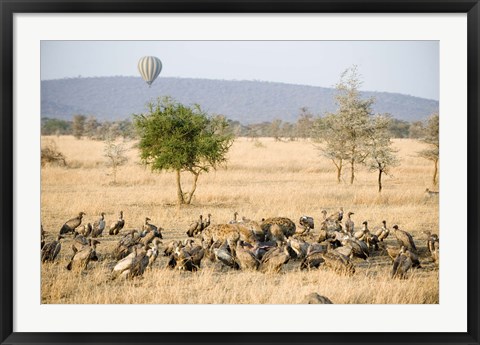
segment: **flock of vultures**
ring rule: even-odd
[[[366,220],[358,228],[352,219],[353,212],[346,213],[341,209],[329,215],[324,209],[318,227],[312,217],[300,216],[298,226],[291,219],[284,217],[276,217],[254,221],[244,217],[239,218],[236,211],[232,220],[224,224],[211,224],[211,215],[200,217],[192,223],[186,231],[186,237],[184,241],[177,240],[164,243],[162,233],[164,229],[151,223],[148,216],[140,229],[124,229],[125,219],[121,210],[118,219],[107,227],[104,212],[95,223],[82,223],[84,212],[64,223],[57,238],[52,241],[46,241],[46,233],[41,225],[41,257],[42,263],[55,261],[60,251],[71,251],[71,257],[65,269],[87,271],[91,261],[99,261],[97,247],[101,242],[100,238],[104,236],[113,236],[120,239],[111,253],[104,253],[99,257],[113,259],[112,279],[123,278],[130,279],[141,276],[152,268],[160,252],[168,258],[166,268],[193,272],[202,269],[202,259],[218,262],[222,269],[247,270],[257,270],[263,272],[280,272],[285,264],[290,261],[297,261],[300,269],[311,269],[324,268],[342,275],[351,276],[355,274],[355,257],[369,262],[369,258],[374,255],[387,255],[392,259],[391,279],[407,279],[411,270],[421,267],[416,244],[411,234],[395,225],[389,228],[386,221],[371,230]],[[427,247],[432,261],[438,266],[439,250],[439,240],[438,235],[425,232],[427,236]],[[62,242],[68,236],[74,241],[70,248],[62,248]],[[397,245],[388,245],[383,241],[389,236],[395,236]]]

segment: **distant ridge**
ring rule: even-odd
[[[91,115],[102,121],[127,119],[134,113],[143,113],[146,109],[145,105],[160,96],[171,96],[180,102],[187,104],[198,103],[208,113],[222,114],[230,119],[239,121],[243,124],[258,123],[275,119],[290,122],[296,122],[301,107],[306,107],[315,115],[321,115],[329,111],[335,111],[336,107],[334,99],[335,90],[330,88],[260,81],[246,81],[159,77],[150,89],[140,77],[127,77],[117,76],[110,77],[72,78],[41,81],[41,116],[69,120],[76,114]],[[438,101],[395,93],[379,92],[363,92],[362,97],[375,97],[374,111],[378,113],[389,113],[397,119],[409,121],[424,120],[432,113],[438,110],[439,105]]]

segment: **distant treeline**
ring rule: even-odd
[[[78,138],[85,137],[96,140],[105,140],[108,138],[120,137],[133,139],[137,137],[132,122],[129,120],[99,122],[94,116],[75,115],[71,121],[45,117],[41,118],[41,135],[73,135]],[[302,138],[310,138],[316,129],[321,125],[323,118],[310,114],[307,109],[303,108],[298,118],[297,122],[293,123],[276,119],[270,122],[264,122],[247,125],[244,125],[237,121],[228,120],[229,125],[229,129],[236,137],[272,137],[278,140],[294,140]],[[418,139],[425,137],[425,123],[421,121],[408,122],[396,119],[392,119],[390,127],[391,136],[395,138],[413,138]]]

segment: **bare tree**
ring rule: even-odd
[[[429,148],[418,152],[419,156],[428,160],[432,161],[434,164],[434,169],[432,182],[435,187],[438,183],[438,173],[439,151],[439,114],[434,112],[428,119],[425,128],[425,137],[421,141],[428,144]]]
[[[64,154],[60,152],[57,148],[56,143],[52,140],[45,140],[45,141],[41,148],[41,168],[48,164],[52,164],[60,166],[67,166],[66,158],[65,158]]]
[[[108,164],[111,168],[112,184],[116,184],[117,182],[116,178],[117,174],[118,168],[123,165],[128,161],[126,154],[128,150],[122,143],[116,143],[115,140],[110,137],[105,141],[104,155],[108,160]]]

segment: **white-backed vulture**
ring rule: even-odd
[[[70,232],[73,233],[78,226],[80,226],[81,223],[84,215],[87,215],[83,212],[80,212],[78,216],[74,218],[70,219],[66,222],[65,222],[60,230],[60,233],[61,235],[66,234]]]

